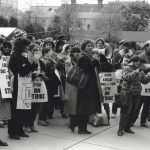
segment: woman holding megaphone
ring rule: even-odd
[[[108,60],[111,58],[112,54],[112,49],[110,45],[106,43],[105,43],[103,39],[99,38],[100,39],[97,39],[95,43],[96,43],[96,49],[95,47],[92,51],[93,55],[94,58],[98,60],[99,64],[99,65],[98,69],[99,73],[106,72],[114,72],[116,68],[117,69],[121,64],[121,61],[119,61],[119,62],[115,64],[110,64],[112,63]],[[110,119],[110,108],[108,103],[103,103],[104,108],[106,112],[108,120],[108,125],[110,125],[109,121]],[[97,113],[102,113],[101,111],[101,107],[97,108]]]

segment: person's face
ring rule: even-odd
[[[100,49],[104,48],[103,47],[103,42],[102,41],[98,41],[96,47]]]
[[[93,48],[93,44],[91,43],[87,43],[85,49],[86,50],[90,52],[91,52],[92,48]]]
[[[33,38],[31,42],[31,43],[35,43],[35,41],[36,41],[34,37]]]
[[[47,43],[45,46],[45,48],[47,48],[52,49],[52,47],[51,43]]]
[[[136,69],[137,68],[141,66],[141,61],[140,60],[138,61],[133,61],[133,63]]]
[[[60,45],[58,48],[58,53],[60,53],[62,51],[63,47],[63,45]]]
[[[129,52],[129,48],[126,46],[122,46],[122,50],[123,49],[125,53]]]
[[[70,48],[66,51],[66,55],[70,55],[71,49],[71,47],[68,47]]]
[[[32,54],[34,55],[38,53],[39,49],[37,46],[34,46],[32,50],[31,51]]]
[[[11,51],[11,48],[8,46],[4,47],[3,46],[3,51],[4,55],[10,55]]]
[[[76,52],[73,54],[75,58],[79,58],[80,56],[80,52]]]
[[[122,50],[123,49],[123,45],[121,45],[123,44],[119,45],[119,49]]]
[[[29,46],[25,46],[23,52],[26,52],[27,53],[29,49]]]

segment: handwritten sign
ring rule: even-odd
[[[44,81],[40,80],[42,81],[33,81],[32,86],[32,102],[37,102],[35,103],[40,102],[48,102],[48,96],[46,87]]]
[[[145,85],[143,84],[141,84],[142,86],[141,96],[150,96],[150,83],[149,83]]]
[[[32,94],[31,96],[32,92],[32,86],[31,77],[20,77],[18,74],[18,90],[17,105],[17,109],[31,109],[31,102]]]
[[[102,72],[104,73],[100,73],[99,76],[100,81],[102,89],[102,91],[104,98],[104,103],[112,103],[114,102],[115,94],[116,92],[117,94],[117,83],[116,76],[114,72]]]
[[[10,57],[8,56],[2,56],[0,60],[0,86],[2,97],[3,98],[12,98],[12,94],[11,85],[9,74],[8,66],[8,62]]]

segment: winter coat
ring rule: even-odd
[[[48,93],[48,94],[50,97],[54,97],[53,96],[58,89],[58,87],[61,83],[59,79],[55,73],[55,65],[54,61],[50,58],[43,57],[40,61],[41,71],[47,78],[45,81],[44,79],[45,83]]]
[[[128,91],[126,92],[134,95],[141,95],[142,88],[141,83],[146,84],[149,82],[150,82],[150,76],[144,74],[144,72],[139,72],[135,70],[132,64],[131,62],[129,65],[124,67],[123,72],[123,77],[122,90]],[[141,73],[141,79],[139,76]]]
[[[67,100],[64,105],[64,113],[67,114],[76,115],[77,113],[76,114],[77,99],[77,87],[74,86],[70,84],[66,81],[65,94],[65,95],[67,99]],[[67,74],[67,70],[68,71],[71,66],[72,68],[73,63],[72,65],[71,59],[67,59],[69,60],[65,61],[65,69]]]
[[[89,115],[95,113],[96,111],[96,105],[98,100],[99,102],[100,98],[98,86],[97,78],[95,70],[95,62],[94,64],[92,56],[89,52],[85,52],[81,54],[81,56],[78,61],[78,66],[82,68],[88,76],[88,80],[87,83],[83,89],[77,89],[77,114],[85,115]]]
[[[27,75],[35,70],[38,66],[37,64],[33,63],[31,64],[26,57],[24,57],[18,54],[15,53],[10,56],[9,67],[14,76],[13,88],[12,97],[13,97],[12,100],[14,104],[14,107],[16,107],[17,100],[18,90],[18,75],[22,76],[23,77],[27,76]]]

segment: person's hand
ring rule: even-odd
[[[141,80],[144,75],[144,72],[142,71],[138,73],[139,80]]]
[[[35,60],[39,60],[42,56],[42,52],[40,51],[38,51],[38,52],[34,54],[34,58]]]
[[[28,61],[32,64],[34,59],[32,53],[29,51],[27,54]]]

